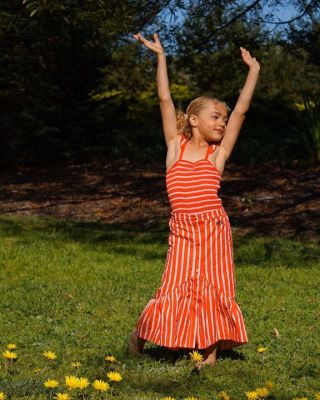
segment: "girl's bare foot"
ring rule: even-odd
[[[214,360],[210,360],[206,359],[206,360],[196,363],[196,365],[195,365],[198,370],[200,370],[204,367],[208,365],[212,366],[213,367],[216,363],[216,359]]]
[[[217,344],[210,346],[204,351],[204,361],[199,362],[195,365],[198,370],[200,370],[204,367],[208,365],[212,366],[212,367],[216,364]]]
[[[145,344],[146,340],[139,338],[137,334],[137,329],[134,329],[130,335],[129,337],[128,344],[128,349],[129,353],[130,353],[137,356],[142,356],[144,344]]]

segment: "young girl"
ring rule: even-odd
[[[204,360],[195,364],[199,370],[206,365],[215,365],[218,350],[225,350],[248,342],[244,320],[240,309],[235,300],[235,288],[232,234],[229,219],[217,194],[226,161],[230,156],[236,142],[250,104],[259,74],[260,65],[245,48],[240,47],[242,59],[249,68],[248,76],[234,109],[228,119],[228,108],[224,102],[211,97],[198,97],[191,101],[185,114],[181,112],[177,114],[170,94],[165,55],[157,34],[154,34],[154,42],[148,41],[139,33],[133,36],[158,56],[157,80],[164,134],[167,147],[166,170],[166,185],[171,208],[169,224],[170,229],[166,265],[160,286],[141,314],[129,339],[128,346],[131,354],[142,355],[144,345],[147,340],[172,349],[202,350]]]

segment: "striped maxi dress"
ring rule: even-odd
[[[183,153],[188,139],[183,135],[180,141],[180,158],[166,171],[166,186],[171,208],[169,223],[168,251],[161,284],[152,299],[148,302],[135,325],[139,337],[174,350],[181,348],[192,349],[203,349],[217,343],[218,350],[224,350],[244,344],[248,342],[244,320],[240,309],[235,299],[235,287],[232,232],[228,217],[217,194],[220,187],[221,176],[207,156],[216,150],[216,145],[209,146],[205,158],[194,162],[182,159]]]

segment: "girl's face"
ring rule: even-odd
[[[200,111],[197,117],[198,123],[198,127],[199,131],[206,140],[211,141],[221,141],[225,133],[228,118],[227,111],[223,105],[208,104],[208,105]]]

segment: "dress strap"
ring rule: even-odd
[[[183,153],[185,149],[187,141],[186,137],[183,135],[181,135],[180,146],[180,153],[179,160],[183,159],[182,158]]]
[[[207,152],[205,158],[206,159],[208,158],[209,154],[211,154],[215,151],[218,146],[213,144],[209,146],[208,147]]]

